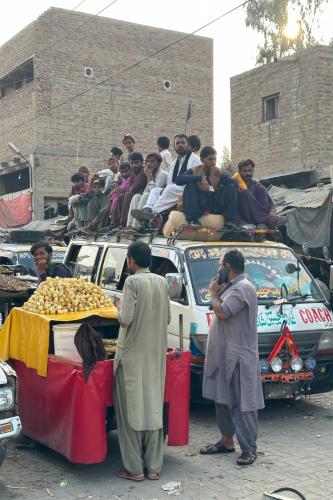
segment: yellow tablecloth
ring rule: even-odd
[[[11,358],[24,362],[27,367],[36,369],[39,375],[43,376],[47,376],[47,369],[49,345],[50,321],[65,322],[73,322],[81,320],[91,316],[96,316],[113,319],[117,318],[117,310],[113,305],[106,308],[101,308],[88,311],[54,315],[40,315],[26,311],[21,308],[13,308],[10,313],[0,333],[0,358],[6,361]]]

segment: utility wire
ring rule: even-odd
[[[85,0],[81,0],[76,6],[71,9],[74,10],[75,10],[84,3],[87,1]]]
[[[247,0],[222,14],[188,34],[184,35],[167,45],[159,49],[133,64],[125,68],[117,73],[113,74],[89,87],[89,88],[77,94],[66,99],[58,104],[51,107],[48,110],[40,112],[28,120],[20,123],[6,130],[0,134],[2,136],[30,122],[63,106],[84,95],[107,82],[122,75],[152,58],[164,51],[194,35],[197,33],[244,6],[253,0]],[[104,8],[101,12],[117,1],[118,0],[113,0],[110,5]]]

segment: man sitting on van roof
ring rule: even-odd
[[[31,247],[30,252],[34,258],[34,262],[36,266],[38,275],[40,281],[45,281],[49,277],[53,278],[57,277],[64,278],[69,278],[73,276],[70,271],[65,265],[60,262],[52,262],[52,254],[53,250],[50,244],[42,241],[34,243]]]
[[[207,146],[201,150],[200,157],[202,165],[188,169],[184,174],[179,176],[176,180],[176,185],[185,186],[183,197],[183,211],[188,222],[193,226],[200,226],[199,220],[203,215],[210,214],[223,215],[225,219],[225,223],[237,223],[238,219],[237,208],[237,186],[236,182],[220,170],[216,165],[217,152],[213,147]]]
[[[259,182],[253,179],[255,165],[252,159],[248,159],[243,161],[239,162],[238,166],[239,172],[234,175],[234,178],[238,185],[238,211],[242,222],[244,222],[255,225],[267,225],[273,227],[277,225],[277,217],[274,203],[265,187]]]

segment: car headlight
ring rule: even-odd
[[[0,390],[0,411],[3,410],[7,410],[12,408],[14,404],[14,397],[13,392],[11,389],[7,388],[3,388],[1,389]]]
[[[308,357],[305,361],[305,365],[306,369],[310,371],[314,371],[316,369],[317,363],[314,357]]]
[[[282,358],[276,357],[271,360],[270,364],[273,371],[273,372],[277,373],[281,371],[283,366],[283,363],[281,359]]]
[[[270,369],[270,365],[267,359],[262,358],[261,360],[260,358],[259,365],[261,373],[268,373]]]
[[[290,365],[292,369],[294,372],[298,372],[302,369],[303,365],[303,360],[299,357],[293,357],[291,360]]]
[[[318,351],[322,351],[333,350],[333,333],[332,331],[328,331],[326,332],[325,332],[321,335],[318,347]]]

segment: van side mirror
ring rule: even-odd
[[[330,265],[330,270],[329,283],[329,287],[331,291],[333,288],[333,265]]]
[[[168,273],[164,276],[167,282],[168,287],[168,291],[170,299],[179,300],[181,296],[183,283],[183,278],[181,274],[177,273]]]

